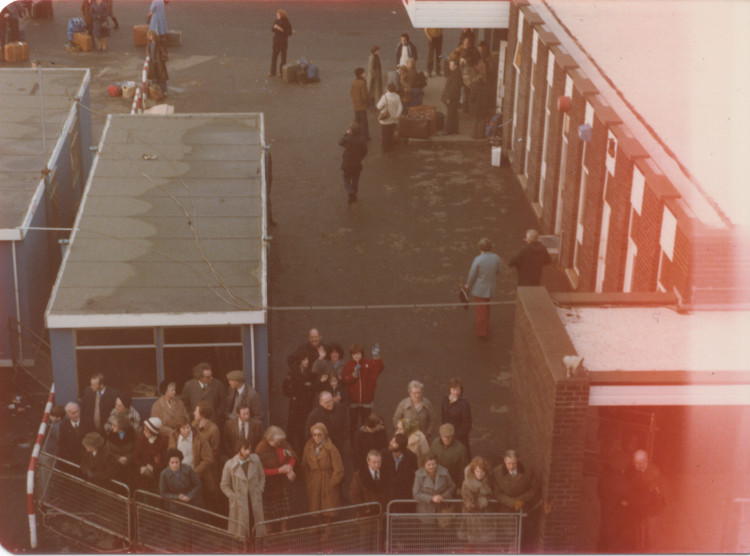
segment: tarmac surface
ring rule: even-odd
[[[514,269],[504,268],[495,300],[508,303],[491,308],[490,340],[480,343],[474,335],[473,312],[459,307],[414,308],[409,305],[454,303],[475,254],[479,237],[488,236],[505,261],[520,247],[525,230],[538,224],[509,166],[491,167],[489,142],[469,139],[470,118],[462,115],[462,136],[410,142],[388,155],[381,154],[376,111],[369,112],[372,139],[360,182],[359,203],[349,207],[340,171],[341,149],[336,143],[353,118],[349,89],[356,66],[366,66],[370,45],[380,44],[384,69],[395,63],[395,47],[401,32],[408,31],[424,59],[427,41],[421,30],[413,30],[400,0],[348,2],[284,2],[294,29],[289,48],[289,61],[304,57],[321,67],[321,82],[307,85],[285,83],[278,77],[268,78],[275,2],[215,2],[182,0],[167,5],[168,28],[182,31],[182,46],[170,48],[167,102],[178,112],[264,112],[266,136],[273,153],[273,217],[278,224],[270,229],[269,295],[271,307],[292,309],[270,311],[270,423],[286,426],[287,401],[280,392],[288,353],[306,341],[308,328],[318,327],[325,342],[362,343],[368,351],[375,342],[380,343],[386,368],[379,381],[373,410],[384,417],[390,435],[394,431],[391,417],[412,378],[425,383],[424,395],[439,408],[450,377],[461,377],[473,412],[472,451],[497,465],[504,450],[514,446],[513,403],[510,392],[510,358],[516,278]],[[90,67],[94,142],[98,141],[107,113],[129,113],[130,101],[106,96],[111,83],[140,79],[145,49],[133,46],[132,25],[145,22],[149,1],[114,1],[120,27],[108,39],[107,52],[68,54],[63,48],[67,18],[80,15],[79,2],[55,2],[55,20],[22,20],[32,57],[46,67]],[[0,541],[8,551],[29,550],[24,486],[25,469],[43,404],[33,396],[33,403],[25,418],[1,416],[3,427],[0,528]],[[556,269],[546,268],[543,283],[553,290],[565,289],[565,281]],[[425,103],[439,106],[442,78],[428,82]],[[446,30],[444,56],[457,43],[459,30]],[[5,398],[23,386],[6,379]],[[387,309],[348,309],[353,305],[392,305]],[[60,551],[59,547],[48,545],[45,551]]]

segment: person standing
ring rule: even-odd
[[[355,120],[360,126],[360,133],[366,140],[370,140],[369,127],[367,114],[367,110],[369,106],[367,83],[365,79],[365,69],[361,67],[357,67],[354,71],[355,75],[355,79],[351,85],[351,89],[350,93],[352,98]]]
[[[384,509],[388,502],[387,496],[389,489],[387,483],[387,476],[381,473],[382,457],[380,452],[376,450],[371,450],[367,453],[365,466],[356,470],[352,477],[349,490],[349,498],[352,504],[365,504],[375,502],[379,503]],[[366,509],[357,514],[363,516],[370,515],[371,509]]]
[[[101,434],[105,433],[105,425],[119,395],[119,391],[113,387],[109,387],[105,384],[105,380],[102,373],[96,373],[90,377],[90,387],[85,390],[81,400],[81,405],[80,407],[83,432],[97,431]]]
[[[533,472],[529,469],[527,470],[519,460],[515,450],[507,450],[504,455],[503,464],[496,466],[492,472],[494,496],[508,511],[520,511],[524,506],[528,506],[535,499],[537,492],[537,487]]]
[[[262,423],[259,419],[251,417],[251,409],[244,403],[237,409],[237,417],[226,421],[224,431],[224,444],[225,452],[229,458],[238,451],[240,445],[247,440],[251,446],[255,446],[262,440],[263,434],[263,427]]]
[[[272,54],[271,69],[268,77],[276,75],[277,60],[280,53],[281,57],[279,68],[279,73],[281,73],[281,69],[286,64],[288,43],[288,39],[292,34],[292,26],[288,18],[287,12],[283,9],[279,9],[276,13],[276,19],[271,29],[273,33]]]
[[[263,502],[262,495],[266,481],[263,467],[258,456],[252,453],[251,445],[247,442],[243,442],[239,447],[236,455],[227,461],[224,466],[220,483],[220,489],[229,500],[229,519],[228,532],[245,538],[252,529],[250,522],[250,512],[252,508],[253,522],[256,526],[264,521]],[[261,536],[265,534],[264,526],[260,526],[256,531],[256,535]]]
[[[472,424],[471,409],[470,405],[463,395],[463,386],[460,378],[452,378],[449,383],[449,392],[442,401],[441,408],[441,424],[449,423],[453,425],[455,429],[455,437],[463,444],[467,451],[468,457],[471,458],[471,453],[469,439]]]
[[[265,519],[273,520],[282,518],[292,514],[292,503],[295,496],[294,482],[296,478],[294,470],[296,462],[296,456],[286,439],[286,435],[282,429],[272,425],[265,431],[263,440],[260,441],[256,447],[255,452],[260,459],[266,479],[266,486],[263,493],[263,510]],[[286,520],[281,522],[280,528],[283,532],[288,526]],[[270,523],[267,528],[268,533],[272,532]]]
[[[227,420],[231,420],[236,418],[238,409],[241,405],[247,405],[250,409],[250,416],[255,419],[263,420],[263,405],[261,397],[253,387],[245,382],[245,373],[241,370],[234,370],[227,373],[227,379],[229,386],[224,408],[224,412]],[[230,453],[234,453],[237,451],[233,449]]]
[[[322,335],[317,328],[311,328],[308,333],[308,341],[297,348],[287,356],[287,363],[290,370],[297,370],[299,363],[299,359],[300,353],[304,353],[308,356],[312,369],[312,364],[318,359],[331,359],[325,349],[321,352],[320,348],[322,344]]]
[[[317,423],[325,425],[331,442],[336,446],[340,453],[344,453],[347,431],[347,414],[345,409],[334,401],[333,395],[329,392],[325,390],[319,393],[318,404],[309,414],[305,423],[305,430],[310,431],[312,426]]]
[[[459,132],[459,120],[458,116],[463,83],[461,73],[455,60],[451,59],[449,63],[449,69],[441,100],[446,105],[447,113],[445,127],[445,132],[448,136]]]
[[[167,466],[162,471],[159,478],[159,492],[162,497],[168,499],[170,511],[183,515],[187,513],[190,517],[190,512],[186,512],[178,506],[171,504],[172,500],[199,507],[203,507],[203,501],[201,495],[201,482],[199,476],[192,467],[183,463],[183,454],[178,448],[170,448],[166,453]]]
[[[402,114],[403,108],[396,86],[392,83],[388,83],[386,92],[377,103],[376,107],[381,111],[378,117],[381,125],[381,146],[383,154],[389,152],[394,149],[394,135],[399,118]]]
[[[178,422],[189,421],[189,415],[181,399],[177,398],[176,383],[164,379],[159,386],[159,390],[162,395],[152,406],[151,412],[150,416],[158,418],[161,424],[160,435],[167,437],[178,427]]]
[[[149,24],[149,31],[153,30],[157,34],[162,45],[166,45],[166,38],[168,31],[165,10],[165,0],[152,0],[147,17]]]
[[[304,474],[307,491],[308,512],[319,512],[323,510],[331,510],[319,515],[322,523],[324,519],[329,525],[337,513],[337,509],[341,504],[341,490],[339,485],[343,481],[345,473],[340,452],[329,438],[326,426],[321,423],[316,423],[310,428],[311,438],[306,444],[304,449],[301,463]],[[322,536],[327,537],[327,530]]]
[[[289,441],[295,451],[300,452],[304,445],[305,437],[305,423],[313,401],[316,378],[310,367],[309,355],[302,349],[297,356],[297,367],[288,372],[282,383],[282,391],[289,399],[287,425],[286,429]]]
[[[424,31],[428,41],[428,49],[427,70],[430,77],[433,75],[433,61],[437,76],[441,76],[442,70],[442,56],[443,30],[440,28],[425,28]]]
[[[193,367],[193,378],[187,381],[183,387],[180,397],[191,415],[193,414],[198,403],[203,401],[208,403],[212,409],[212,419],[216,424],[221,424],[223,420],[222,414],[226,396],[223,383],[218,380],[214,380],[212,370],[210,364],[202,362]]]
[[[116,456],[112,453],[106,445],[104,437],[97,432],[93,431],[86,434],[82,441],[84,450],[81,461],[80,468],[81,474],[84,479],[104,487],[109,487],[109,481],[118,479],[118,464]]]
[[[408,33],[403,33],[400,38],[400,41],[396,48],[396,66],[406,66],[407,60],[412,57],[416,61],[418,57],[417,54],[417,48],[410,40]]]
[[[168,72],[166,64],[167,58],[165,42],[161,40],[155,30],[148,30],[147,35],[146,54],[150,59],[147,72],[147,77],[152,80],[157,82],[164,96],[167,94],[167,82],[169,78]]]
[[[449,423],[445,423],[439,427],[440,437],[433,440],[430,449],[436,456],[439,464],[447,469],[457,488],[460,489],[464,479],[464,471],[469,462],[468,455],[466,449],[459,441],[454,438],[455,430],[453,426]]]
[[[342,381],[348,388],[350,403],[350,434],[352,438],[359,427],[363,425],[371,412],[378,378],[384,369],[384,364],[380,356],[380,348],[377,343],[372,350],[372,359],[363,359],[363,353],[364,349],[362,345],[356,343],[351,345],[350,350],[351,358],[344,367]]]
[[[367,418],[364,425],[354,434],[352,441],[352,456],[355,468],[365,470],[367,466],[367,455],[373,450],[381,451],[388,446],[388,440],[383,422],[379,415],[372,413]]]
[[[353,122],[339,141],[339,145],[344,148],[341,166],[343,173],[344,185],[348,195],[348,203],[351,204],[357,202],[358,185],[360,174],[362,170],[362,161],[368,152],[366,142],[367,140],[361,130],[359,123]],[[366,110],[365,113],[364,111],[366,121]]]
[[[136,439],[133,455],[134,475],[133,490],[141,489],[156,492],[161,472],[167,464],[165,455],[168,445],[168,438],[159,434],[162,424],[160,418],[152,417],[145,420],[142,432]]]
[[[66,417],[60,425],[59,456],[63,459],[79,465],[83,452],[82,441],[85,435],[80,415],[81,413],[79,405],[74,402],[68,402],[65,406]]]
[[[454,495],[455,485],[447,469],[439,465],[435,454],[429,453],[426,457],[424,466],[416,471],[412,491],[413,497],[416,501],[416,513],[435,514],[439,512],[443,506],[444,501],[449,499]],[[423,517],[419,520],[426,524],[434,523],[435,517]]]
[[[394,500],[403,500],[411,498],[415,474],[419,467],[417,457],[413,452],[407,449],[408,440],[405,434],[397,432],[391,440],[386,449],[381,451],[382,459],[382,471],[386,478],[387,490],[386,494],[387,502]]]
[[[407,389],[409,396],[401,401],[398,405],[393,417],[394,427],[397,427],[400,420],[405,418],[418,424],[419,430],[424,433],[428,442],[438,426],[438,419],[433,405],[430,400],[422,396],[424,386],[420,381],[412,380],[408,385]]]
[[[630,549],[637,552],[650,552],[652,548],[651,538],[653,530],[652,518],[660,513],[665,508],[665,501],[663,495],[662,474],[657,465],[650,461],[648,453],[644,450],[636,450],[633,455],[632,462],[625,470],[624,476],[626,488],[625,497],[620,503],[626,510],[626,529],[631,532],[633,545]]]
[[[489,305],[485,304],[495,293],[497,284],[497,279],[502,269],[502,263],[500,257],[492,251],[492,243],[488,238],[484,237],[479,240],[478,245],[481,254],[476,256],[471,266],[464,288],[470,292],[475,303],[476,336],[485,341],[488,337],[489,315],[490,311]]]
[[[544,266],[551,263],[551,258],[546,248],[539,240],[539,234],[537,230],[533,229],[529,229],[526,233],[524,241],[525,245],[509,260],[509,265],[516,267],[518,275],[518,286],[540,286]]]
[[[368,99],[369,105],[374,106],[376,101],[382,96],[383,92],[382,65],[379,57],[380,47],[376,45],[371,47],[371,52],[368,60],[367,81]]]
[[[463,513],[468,514],[485,513],[490,511],[489,502],[492,497],[491,470],[489,462],[481,456],[476,456],[465,469],[463,482],[460,491],[463,504]],[[491,528],[487,527],[487,521],[474,519],[466,522],[465,529],[467,544],[463,552],[481,552],[480,546],[492,541],[492,536]]]

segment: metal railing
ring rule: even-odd
[[[523,513],[503,511],[498,503],[493,501],[485,513],[462,513],[462,500],[450,500],[443,502],[440,513],[416,513],[416,500],[396,500],[389,503],[387,510],[386,543],[385,549],[387,553],[423,553],[427,554],[448,553],[520,553]]]
[[[50,343],[30,329],[11,317],[9,317],[7,323],[11,349],[11,355],[13,366],[27,375],[42,387],[47,392],[51,389],[53,382],[53,375]]]
[[[79,545],[98,552],[120,552],[129,549],[131,536],[129,490],[127,486],[115,481],[108,481],[107,488],[89,482],[77,476],[80,469],[76,464],[43,452],[38,457],[35,491],[37,508],[41,515],[45,527]]]
[[[135,521],[136,525],[134,533],[139,551],[152,552],[205,553],[232,553],[247,552],[247,526],[222,515],[175,500],[167,499],[147,491],[137,490],[134,497]],[[235,530],[242,531],[242,534],[229,533],[230,522]]]
[[[258,524],[254,527],[255,545],[255,553],[292,553],[299,554],[322,553],[382,553],[381,533],[383,518],[382,509],[380,503],[366,503],[327,510],[294,515],[284,518],[265,521]]]

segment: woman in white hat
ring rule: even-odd
[[[160,474],[166,465],[165,455],[168,445],[168,438],[159,434],[162,424],[161,420],[155,416],[144,421],[142,434],[137,436],[133,453],[134,476],[133,485],[134,490],[142,489],[157,493]]]

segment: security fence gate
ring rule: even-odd
[[[390,553],[425,554],[448,553],[520,553],[522,513],[502,512],[496,503],[491,505],[488,512],[478,513],[461,513],[462,500],[449,500],[441,503],[441,513],[416,513],[416,500],[398,500],[390,503],[387,510],[387,529],[386,552]]]
[[[254,529],[255,553],[296,553],[300,554],[321,553],[382,553],[382,526],[383,520],[382,509],[379,503],[370,503],[296,515],[287,518],[265,521],[256,525]]]
[[[427,514],[415,513],[415,500],[393,501],[385,514],[377,502],[289,516],[284,519],[269,520],[256,524],[251,535],[229,533],[230,521],[227,517],[144,491],[136,491],[132,498],[126,485],[112,481],[105,486],[91,483],[79,478],[79,466],[43,452],[38,457],[34,489],[34,501],[45,528],[83,548],[99,553],[122,552],[179,553],[334,553],[453,553],[458,552],[519,553],[523,514],[502,512],[496,502],[492,502],[487,513],[461,514],[461,500],[454,500],[443,504],[444,513]],[[239,524],[232,522],[235,532]]]

